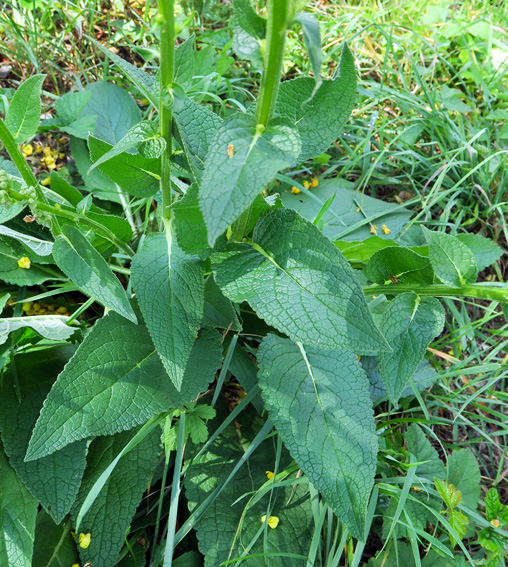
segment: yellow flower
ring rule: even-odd
[[[385,235],[386,235],[390,234],[391,230],[388,228],[386,224],[383,224],[382,226],[382,230]]]
[[[319,183],[319,181],[317,177],[312,177],[311,180],[311,187],[316,188],[314,187],[318,187]]]
[[[26,313],[30,311],[31,310],[32,302],[25,302],[22,307],[22,311]]]
[[[311,183],[309,181],[305,181],[304,180],[303,185],[305,188],[305,189],[309,189],[311,187]]]
[[[274,477],[274,473],[270,471],[266,471],[266,475],[268,479],[269,480],[270,480]]]
[[[45,186],[49,186],[50,184],[50,178],[49,176],[47,177],[41,181],[40,182],[41,185]]]
[[[490,524],[496,528],[498,528],[500,524],[500,521],[498,519],[495,519],[491,520]]]
[[[277,516],[270,516],[268,519],[268,526],[272,529],[273,529],[277,528],[278,524],[279,524],[280,520]],[[261,521],[264,522],[266,521],[266,515],[261,516]]]
[[[77,563],[76,563],[71,566],[72,567],[79,567],[81,566]]]
[[[19,267],[23,269],[29,269],[31,265],[31,262],[29,258],[27,257],[21,257],[17,262]]]
[[[91,534],[89,533],[85,534],[80,532],[79,536],[78,541],[80,547],[84,549],[88,548],[91,542]]]
[[[28,144],[21,146],[21,150],[25,158],[32,155],[34,150],[32,145],[31,144]]]
[[[291,194],[296,194],[294,195],[301,193],[301,190],[294,186],[291,189]]]
[[[374,223],[373,225],[371,225],[370,229],[370,233],[375,235],[376,233],[377,235],[377,227]]]

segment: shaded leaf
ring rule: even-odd
[[[31,77],[25,81],[20,85],[11,101],[5,117],[5,123],[16,143],[20,144],[33,136],[36,132],[39,124],[41,112],[41,103],[40,99],[42,86],[46,76],[38,74]]]

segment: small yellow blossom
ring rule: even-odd
[[[262,193],[263,197],[266,197],[267,195],[267,191],[264,189],[263,188]]]
[[[270,516],[268,519],[268,526],[272,529],[273,529],[277,528],[278,524],[279,524],[280,520],[277,516]],[[266,521],[266,515],[261,516],[261,521],[264,522]]]
[[[91,534],[89,533],[85,534],[80,532],[79,536],[78,541],[80,547],[84,549],[88,548],[91,542]]]
[[[33,307],[33,311],[37,312],[41,310],[41,306],[40,303],[36,303],[38,302],[34,303],[32,309]]]
[[[268,480],[270,480],[274,477],[274,473],[271,471],[265,471],[266,473],[266,477],[267,475]]]
[[[17,262],[19,267],[23,269],[29,269],[31,265],[31,262],[29,258],[27,257],[21,257]]]
[[[52,152],[51,148],[48,146],[46,146],[42,148],[42,152],[43,152],[45,157],[51,156]]]
[[[22,311],[26,313],[27,313],[31,310],[32,302],[25,302],[24,304],[23,302]]]
[[[296,194],[294,195],[301,193],[301,190],[294,186],[291,189],[291,194]]]
[[[21,150],[25,158],[26,157],[30,156],[33,154],[34,150],[32,145],[31,144],[28,144],[21,146]]]
[[[370,233],[375,235],[376,233],[377,235],[377,227],[374,223],[373,225],[371,225],[370,229]]]
[[[67,309],[64,307],[62,306],[57,308],[56,313],[60,315],[67,315],[69,314]]]
[[[309,181],[305,180],[303,183],[303,186],[306,188],[304,189],[309,189],[311,187],[311,183]]]
[[[360,208],[358,205],[356,208],[356,212],[359,213],[360,212]]]
[[[413,491],[418,492],[422,492],[423,490],[421,488],[414,486],[412,488]]]
[[[65,153],[61,152],[58,154],[58,158],[61,160],[63,160],[65,157]]]
[[[312,177],[311,180],[311,187],[316,188],[314,187],[318,187],[319,183],[319,181],[317,177]]]
[[[77,563],[76,563],[71,566],[72,567],[79,567],[81,566]]]
[[[47,177],[41,181],[40,180],[41,185],[45,186],[49,186],[50,184],[50,178],[49,176]]]
[[[382,226],[382,230],[385,235],[386,235],[390,234],[391,230],[388,228],[386,224],[383,224]]]
[[[500,521],[498,519],[495,519],[491,520],[490,524],[496,528],[498,528],[500,524]]]

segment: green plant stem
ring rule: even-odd
[[[25,159],[19,147],[3,120],[0,119],[0,139],[13,162],[19,171],[23,179],[28,187],[34,187],[35,189],[38,202],[42,204],[49,204],[34,174]],[[60,226],[57,219],[53,216],[52,218],[51,227],[52,233],[56,236],[61,233]]]
[[[459,287],[450,287],[438,284],[434,285],[398,284],[388,285],[375,285],[364,287],[363,290],[365,295],[379,295],[383,294],[390,295],[396,295],[408,292],[413,292],[419,295],[425,296],[446,297],[468,297],[508,303],[508,289],[498,287],[478,285],[472,284]]]
[[[289,0],[268,0],[268,15],[266,45],[266,50],[264,60],[264,70],[261,85],[257,109],[257,124],[266,127],[273,114],[274,109],[279,87],[282,70],[285,40],[288,18],[289,4]]]
[[[40,210],[51,214],[55,217],[61,217],[76,222],[81,222],[99,231],[103,236],[125,252],[128,256],[132,257],[134,256],[134,252],[130,246],[121,240],[111,231],[99,223],[87,217],[77,214],[70,210],[65,210],[61,208],[44,203],[41,203],[37,205]],[[13,190],[9,190],[8,193],[10,199],[21,202],[26,201],[26,196]]]
[[[170,160],[172,152],[172,139],[171,135],[172,117],[172,109],[165,104],[173,86],[174,68],[174,46],[175,42],[174,25],[174,4],[172,0],[159,0],[158,5],[160,24],[160,98],[159,123],[161,136],[167,143],[161,157],[161,181],[162,203],[162,216],[165,221],[170,221],[171,215],[170,207],[172,198],[170,172]]]

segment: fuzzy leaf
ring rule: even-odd
[[[225,252],[215,253],[212,259],[215,280],[227,297],[236,302],[248,301],[258,315],[268,323],[294,340],[322,349],[346,349],[366,354],[390,348],[373,322],[362,292],[351,267],[334,245],[313,225],[291,210],[281,209],[270,211],[260,219],[254,230],[253,245],[245,244],[232,245]]]
[[[222,293],[211,274],[207,279],[205,283],[204,300],[204,311],[202,325],[234,331],[241,331],[242,327],[238,319],[235,309],[231,303]]]
[[[185,369],[203,315],[204,295],[204,264],[196,257],[185,254],[179,247],[169,227],[164,232],[148,235],[141,248],[134,257],[131,270],[133,287],[146,324],[159,355],[175,387],[180,390]]]
[[[59,525],[55,524],[52,518],[43,509],[37,514],[35,533],[35,540],[32,567],[67,567],[72,565],[78,563],[78,555],[75,543],[71,535],[71,526],[70,521],[63,522]]]
[[[58,237],[53,248],[53,254],[55,261],[59,267],[83,293],[93,298],[101,304],[134,322],[137,320],[124,290],[118,279],[112,272],[104,258],[99,254],[80,231],[72,225],[63,225],[62,230],[63,234]]]
[[[38,74],[31,77],[22,83],[17,90],[12,99],[5,117],[5,124],[12,135],[16,143],[20,144],[33,136],[36,132],[39,124],[41,112],[41,103],[40,98],[42,86],[46,76]]]
[[[174,221],[176,236],[180,247],[186,254],[195,254],[203,260],[210,256],[212,250],[208,244],[206,228],[204,222],[203,215],[199,206],[198,197],[198,188],[197,184],[192,184],[188,189],[184,197],[172,205],[174,213]]]
[[[472,510],[476,510],[480,499],[481,489],[481,475],[479,466],[473,453],[468,449],[459,449],[453,451],[447,460],[447,476],[446,480],[458,489],[462,494],[462,500],[465,505]]]
[[[504,253],[503,249],[493,241],[478,234],[469,233],[465,234],[459,234],[456,238],[470,249],[473,253],[475,257],[479,271],[483,270],[494,263],[502,257]]]
[[[189,87],[192,83],[194,72],[194,47],[195,37],[192,35],[177,47],[175,51],[175,61],[174,65],[175,69],[174,71],[175,81],[180,84],[185,88]]]
[[[384,333],[386,339],[392,348],[392,352],[381,352],[379,356],[381,375],[389,397],[392,402],[396,404],[402,392],[413,375],[424,356],[427,348],[431,340],[440,334],[444,325],[444,310],[439,300],[432,297],[418,297],[413,291],[396,296],[389,304],[379,324]]]
[[[438,454],[420,427],[416,424],[411,424],[408,428],[405,438],[406,439],[408,451],[414,455],[418,462],[423,464],[417,465],[417,476],[425,478],[433,482],[435,478],[442,479],[446,479],[445,467]]]
[[[354,537],[364,541],[367,508],[374,480],[378,445],[367,377],[353,352],[321,351],[311,347],[298,346],[288,340],[269,334],[262,342],[258,352],[259,380],[265,405],[271,418],[289,451],[317,489],[322,492],[328,503],[351,531]]]
[[[52,252],[53,243],[51,242],[39,239],[28,234],[24,234],[16,231],[8,227],[0,225],[0,234],[12,238],[21,242],[29,249],[39,256],[49,256]]]
[[[209,245],[213,246],[216,240],[248,207],[278,171],[295,163],[300,152],[301,144],[297,131],[285,123],[274,121],[261,133],[256,130],[256,120],[254,116],[242,114],[235,114],[223,122],[210,145],[206,160],[199,193],[199,200],[207,228]]]
[[[10,333],[18,329],[29,327],[31,328],[43,337],[51,340],[62,341],[70,338],[77,329],[66,325],[68,317],[53,315],[31,316],[15,317],[0,319],[0,345],[6,342]]]

